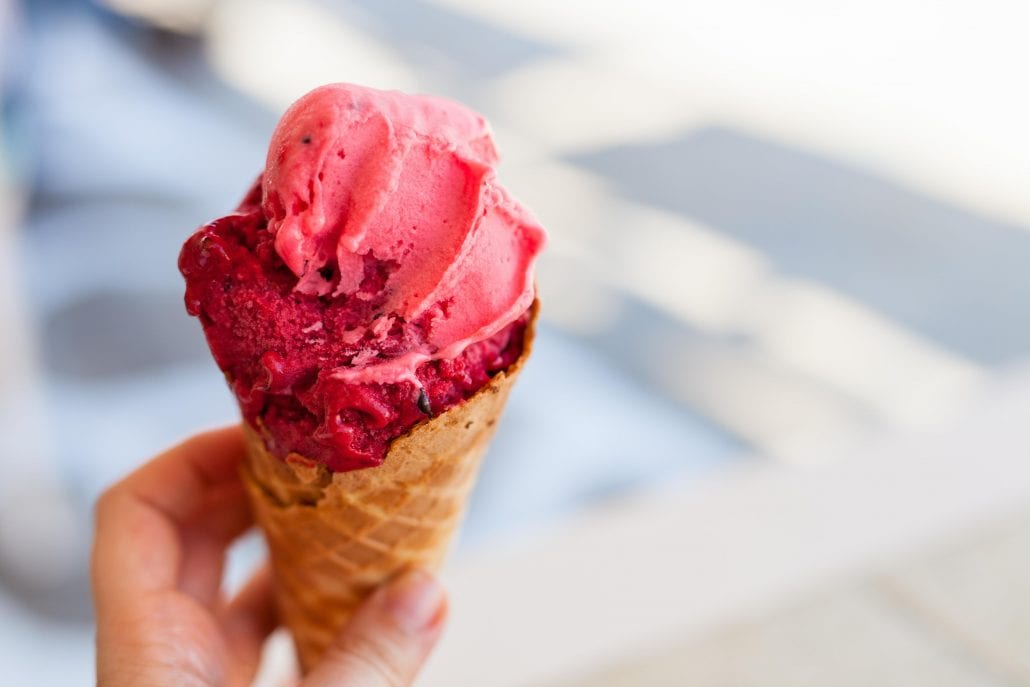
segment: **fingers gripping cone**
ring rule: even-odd
[[[468,400],[421,424],[393,442],[381,466],[335,474],[295,453],[284,462],[268,452],[258,432],[245,425],[247,456],[243,472],[255,517],[267,540],[276,581],[277,602],[282,621],[292,632],[303,672],[314,665],[361,601],[378,585],[411,565],[438,568],[460,523],[482,457],[495,430],[513,384],[530,352],[536,315],[535,305],[520,358]]]

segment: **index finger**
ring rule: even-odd
[[[93,582],[98,604],[114,596],[176,587],[183,557],[182,533],[185,528],[196,525],[196,517],[213,498],[220,502],[219,508],[204,525],[220,536],[233,536],[250,522],[245,497],[240,486],[238,468],[245,452],[240,427],[231,427],[200,434],[161,454],[107,490],[98,501],[93,556]]]

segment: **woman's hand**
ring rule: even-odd
[[[238,471],[244,450],[239,427],[203,433],[155,458],[104,493],[97,504],[92,569],[93,591],[97,620],[97,683],[102,687],[129,685],[249,685],[255,676],[264,639],[277,626],[267,565],[258,571],[233,599],[225,599],[220,590],[227,546],[253,524]],[[444,590],[427,571],[410,571],[378,590],[364,603],[323,660],[303,682],[302,686],[393,687],[409,685],[441,633],[447,608]]]

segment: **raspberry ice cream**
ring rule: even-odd
[[[201,228],[185,243],[178,263],[186,281],[186,310],[200,319],[215,360],[226,375],[248,424],[259,430],[271,452],[283,458],[294,452],[338,472],[381,464],[391,442],[422,421],[464,401],[519,358],[534,296],[533,264],[546,239],[542,227],[495,180],[497,156],[485,119],[462,106],[442,99],[335,84],[308,93],[286,112],[273,135],[264,172],[236,211]]]

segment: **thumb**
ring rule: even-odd
[[[325,687],[345,685],[349,687],[405,687],[410,685],[441,633],[447,612],[446,594],[439,582],[425,570],[412,570],[405,573],[379,589],[361,605],[341,635],[327,651],[323,659],[303,682],[301,687]]]

